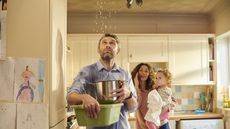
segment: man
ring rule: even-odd
[[[83,104],[83,106],[88,113],[89,117],[96,118],[98,113],[100,112],[100,107],[98,102],[93,96],[92,91],[91,93],[92,87],[85,84],[90,83],[94,83],[99,81],[110,80],[123,80],[123,86],[115,91],[116,94],[111,95],[119,98],[114,102],[118,103],[122,102],[123,104],[120,114],[119,121],[109,126],[105,127],[92,127],[92,129],[129,129],[130,127],[128,121],[128,112],[134,112],[137,108],[137,99],[135,90],[130,73],[119,67],[115,63],[115,58],[120,51],[120,44],[119,40],[117,36],[112,34],[107,33],[103,35],[99,41],[97,50],[100,56],[100,60],[95,63],[85,67],[81,70],[75,79],[69,92],[67,96],[67,100],[70,105],[77,104]]]

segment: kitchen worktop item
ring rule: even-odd
[[[83,107],[83,105],[76,105],[70,106],[74,108],[77,119],[78,125],[81,126],[93,127],[106,126],[110,125],[118,121],[119,119],[120,113],[120,109],[123,104],[121,103],[117,104],[101,104],[100,107],[101,109],[97,117],[98,118],[92,118],[88,117],[86,112],[85,111]]]
[[[86,82],[85,86],[85,90],[87,94],[91,95],[93,97],[101,104],[114,104],[114,102],[117,98],[116,96],[112,97],[110,96],[113,94],[112,91],[120,88],[122,83],[122,82],[119,81],[121,80],[102,80],[104,81],[92,82],[94,83],[90,82]]]
[[[197,109],[193,111],[195,112],[193,113],[198,114],[204,114],[206,111],[205,110]]]

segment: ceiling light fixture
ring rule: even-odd
[[[127,0],[127,8],[130,8],[133,2],[133,0]],[[136,4],[139,6],[142,6],[143,2],[143,0],[136,0]]]
[[[133,2],[133,0],[127,0],[127,8],[130,8]]]
[[[136,4],[139,6],[142,6],[143,2],[143,0],[136,0]]]

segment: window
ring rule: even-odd
[[[230,97],[230,62],[230,32],[227,33],[217,37],[216,45],[217,49],[217,69],[217,106],[219,107],[223,107],[223,95],[226,94]]]

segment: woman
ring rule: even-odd
[[[136,112],[136,119],[137,117],[136,128],[139,129],[147,129],[147,126],[146,128],[144,117],[147,111],[147,102],[148,94],[153,88],[154,83],[153,80],[153,73],[152,69],[150,65],[145,63],[140,63],[135,67],[131,73],[132,74],[132,78],[134,82],[135,87],[137,92],[138,98],[138,108]]]
[[[138,98],[138,108],[135,115],[137,120],[136,123],[136,128],[139,129],[147,129],[149,128],[145,125],[145,121],[144,118],[146,114],[148,109],[147,106],[147,100],[149,92],[153,90],[154,84],[154,80],[153,82],[154,76],[152,69],[152,68],[149,64],[145,63],[140,63],[135,67],[131,73],[133,79],[137,94]],[[160,119],[163,120],[168,118],[169,112],[166,108],[166,110],[162,109],[162,111],[160,115]],[[167,123],[163,125],[158,129],[167,129],[169,128],[169,124]]]

